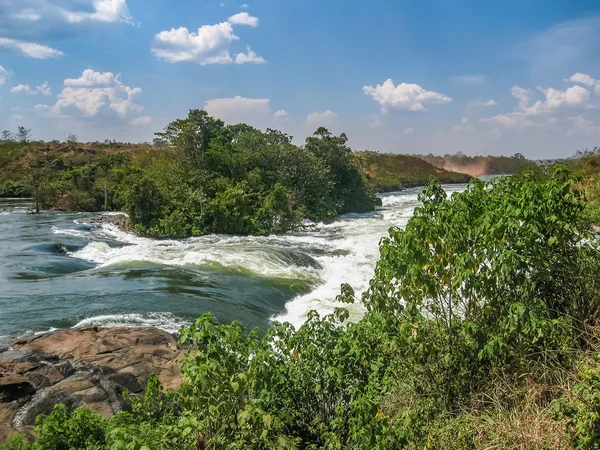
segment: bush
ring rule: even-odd
[[[322,318],[314,311],[297,331],[289,324],[274,323],[268,330],[246,332],[239,323],[221,325],[208,313],[181,330],[180,341],[189,349],[181,364],[185,378],[179,389],[165,393],[156,379],[151,381],[143,400],[134,401],[133,413],[120,413],[107,421],[79,410],[70,415],[61,407],[37,426],[37,440],[29,447],[17,438],[7,448],[58,448],[59,443],[69,443],[73,448],[252,449],[312,449],[533,448],[597,448],[599,433],[600,376],[595,365],[581,369],[581,363],[597,351],[596,322],[600,292],[598,248],[589,240],[585,198],[575,187],[579,180],[559,167],[543,182],[531,174],[484,183],[472,182],[466,190],[449,198],[435,182],[422,191],[421,204],[404,230],[394,228],[381,244],[381,258],[362,302],[367,311],[358,323],[348,323],[349,312],[342,304],[355,302],[355,292],[343,285],[338,310]],[[242,222],[240,202],[250,202],[249,191],[239,185],[228,185],[219,214],[233,226]],[[284,211],[288,192],[278,187],[267,207]],[[572,393],[566,386],[574,380]]]

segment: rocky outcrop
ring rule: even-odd
[[[86,222],[92,225],[107,224],[114,225],[122,230],[131,232],[135,231],[131,225],[128,215],[124,213],[117,213],[113,214],[103,214],[97,217],[91,219]]]
[[[176,338],[167,332],[150,328],[111,328],[101,329],[95,328],[66,329],[32,337],[14,340],[7,348],[0,348],[0,444],[16,432],[32,430],[37,415],[50,413],[56,404],[63,403],[72,408],[83,406],[97,411],[105,417],[128,408],[128,404],[123,398],[123,392],[127,391],[133,395],[141,395],[150,377],[156,373],[165,388],[178,387],[183,377],[175,360],[183,357],[183,350],[178,347]]]

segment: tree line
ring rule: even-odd
[[[342,213],[371,211],[378,203],[375,190],[365,178],[349,146],[346,135],[334,136],[326,128],[320,128],[301,146],[293,145],[291,136],[272,129],[263,132],[245,124],[228,125],[200,110],[192,110],[186,118],[173,121],[161,132],[157,134],[158,148],[134,153],[106,151],[91,156],[84,151],[78,153],[73,145],[74,154],[67,159],[53,146],[28,142],[30,130],[19,131],[18,146],[25,178],[17,181],[29,187],[36,203],[36,210],[47,208],[82,211],[105,209],[126,211],[133,225],[139,232],[154,236],[186,237],[209,233],[250,234],[265,234],[283,232],[297,228],[303,219],[329,220]]]

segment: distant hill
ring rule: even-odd
[[[491,175],[512,174],[517,173],[524,164],[531,163],[524,156],[518,153],[512,157],[502,156],[468,156],[461,153],[452,155],[448,154],[441,156],[431,154],[425,155],[415,155],[436,167],[451,171],[465,173],[475,177],[486,175]]]
[[[386,192],[424,185],[428,183],[430,177],[434,176],[442,183],[467,183],[473,176],[449,171],[436,167],[419,157],[399,154],[385,154],[370,152],[355,153],[357,159],[363,171],[369,180],[382,192]]]

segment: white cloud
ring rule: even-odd
[[[64,56],[63,52],[41,44],[22,41],[0,37],[0,46],[8,49],[16,51],[26,56],[37,59],[46,59]]]
[[[475,129],[476,128],[472,125],[467,117],[461,117],[460,124],[455,125],[453,128],[454,131],[460,132],[471,131]]]
[[[259,22],[258,18],[250,15],[246,12],[242,12],[229,17],[228,22],[232,24],[241,25],[245,25],[249,26],[254,27],[258,26]]]
[[[416,130],[413,128],[406,128],[404,131],[404,135],[409,136],[415,134]]]
[[[330,110],[327,110],[323,112],[313,112],[309,114],[306,120],[306,124],[313,126],[323,126],[328,125],[334,122],[338,118],[338,114]]]
[[[578,135],[600,135],[600,124],[596,124],[590,120],[580,115],[574,117],[570,117],[569,120],[573,126],[568,130],[567,135],[571,136]]]
[[[250,63],[261,64],[266,62],[263,57],[258,56],[255,52],[251,50],[250,46],[247,46],[247,53],[241,53],[237,54],[235,60],[236,64],[241,64]]]
[[[24,93],[28,95],[37,95],[37,91],[31,88],[29,85],[20,84],[18,85],[13,87],[10,91],[12,93]]]
[[[243,4],[239,6],[241,7],[240,8],[244,9],[248,9],[250,6],[247,4]]]
[[[50,96],[52,95],[52,91],[47,81],[46,81],[41,85],[36,87],[36,91],[45,96]]]
[[[142,116],[131,120],[130,124],[133,126],[142,126],[149,125],[152,121],[152,117],[146,116]]]
[[[8,71],[1,66],[0,67],[0,86],[4,84],[9,75]]]
[[[15,20],[34,22],[39,21],[43,16],[31,8],[26,8],[16,13],[11,15],[11,18]]]
[[[452,101],[451,98],[439,93],[431,91],[427,91],[417,84],[412,84],[402,83],[395,86],[393,80],[389,79],[382,84],[375,87],[369,86],[363,86],[363,92],[371,97],[382,106],[382,112],[386,113],[389,108],[400,110],[419,111],[427,111],[423,104],[426,103],[447,103]]]
[[[531,98],[531,91],[527,89],[522,88],[516,85],[511,88],[511,95],[519,100],[519,107],[522,109],[526,109],[529,102]]]
[[[115,75],[110,72],[99,73],[91,69],[87,69],[83,71],[82,76],[76,79],[64,79],[64,86],[75,87],[106,86],[115,85],[120,84],[119,78],[119,74]]]
[[[19,115],[14,115],[12,116],[11,117],[11,121],[15,122],[23,120],[23,116]]]
[[[206,25],[199,28],[197,33],[191,33],[186,27],[174,28],[169,31],[162,31],[155,36],[151,51],[157,57],[171,63],[184,62],[195,62],[202,65],[211,64],[227,64],[232,62],[229,50],[231,42],[239,39],[233,32],[232,26],[228,21],[214,25]]]
[[[69,116],[75,110],[87,117],[92,117],[97,115],[102,111],[106,112],[113,111],[121,118],[125,118],[129,112],[141,112],[143,108],[135,103],[135,97],[142,93],[142,89],[125,86],[116,76],[109,72],[103,73],[95,72],[88,69],[82,73],[81,77],[77,79],[66,79],[64,88],[58,96],[56,104],[52,106],[41,104],[35,106],[34,111],[47,116]]]
[[[287,111],[283,109],[281,110],[276,111],[273,115],[275,118],[286,118],[288,115]]]
[[[71,23],[79,23],[85,21],[91,21],[106,22],[110,23],[115,22],[123,22],[130,23],[132,19],[130,15],[126,0],[93,0],[92,5],[95,11],[91,12],[77,12],[64,10],[63,13],[67,21]]]
[[[567,80],[573,83],[577,83],[582,84],[589,87],[594,88],[596,94],[600,95],[600,80],[594,79],[590,75],[581,73],[576,73],[571,77]]]
[[[269,104],[270,99],[254,99],[238,96],[231,98],[218,98],[207,101],[204,108],[211,116],[216,117],[230,124],[241,123],[257,124],[259,121],[263,121],[271,117],[271,110]]]
[[[481,74],[475,74],[477,75],[456,76],[453,78],[456,83],[464,85],[473,85],[482,84],[485,80],[485,76]]]
[[[30,24],[37,21],[46,29],[57,29],[65,24],[83,24],[91,22],[104,23],[133,23],[126,0],[5,0],[0,2],[0,17],[8,17],[16,24],[15,28],[23,27],[23,22]]]
[[[494,116],[490,118],[485,118],[480,120],[481,122],[488,123],[494,125],[499,126],[508,130],[523,129],[534,128],[538,126],[535,122],[528,118],[524,113],[518,112],[512,112],[514,113],[503,114],[499,114]]]
[[[494,99],[490,99],[490,100],[484,103],[484,106],[490,106],[488,107],[495,106],[497,105],[497,103]]]

